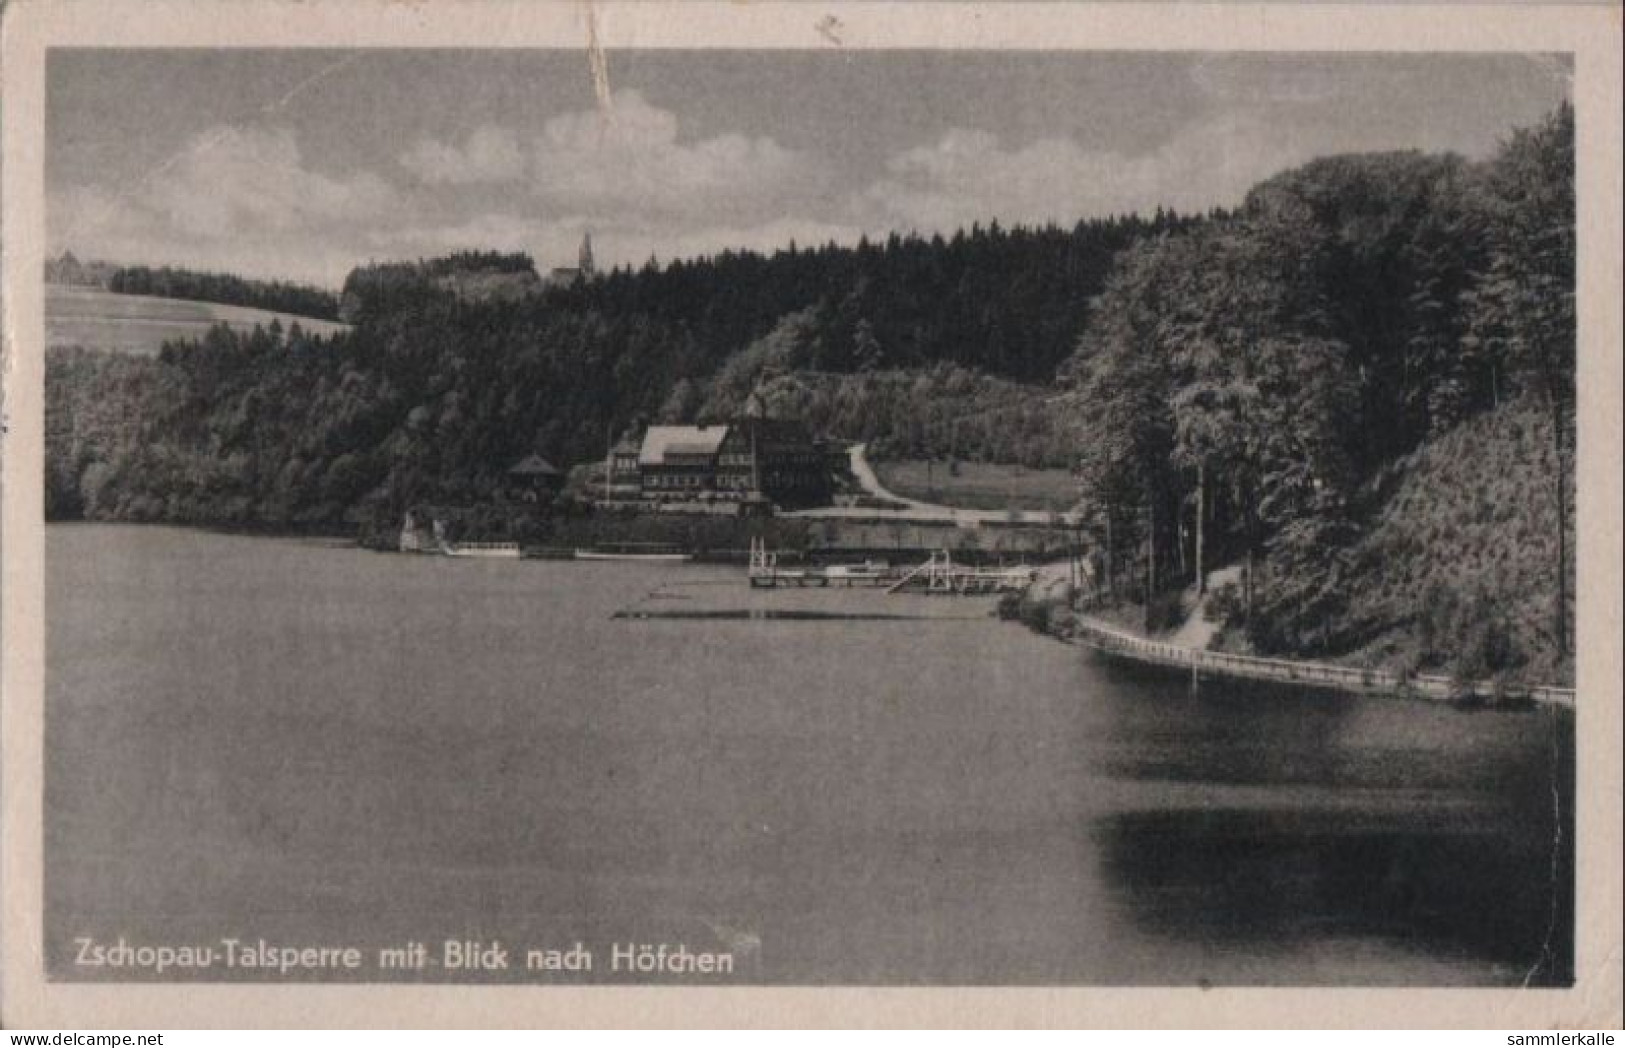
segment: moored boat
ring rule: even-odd
[[[872,560],[861,563],[841,564],[828,565],[822,569],[822,574],[831,580],[850,581],[878,580],[891,576],[895,576],[895,572],[887,563]]]
[[[518,559],[521,554],[519,544],[514,542],[467,542],[463,543],[444,543],[441,550],[445,555],[453,557],[496,558]]]

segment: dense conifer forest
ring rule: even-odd
[[[461,272],[534,273],[527,256],[480,252],[442,261],[363,266],[341,293],[353,331],[322,339],[291,326],[238,335],[224,328],[148,359],[54,350],[47,363],[47,514],[54,519],[145,520],[292,529],[394,519],[411,503],[468,504],[497,497],[505,468],[532,450],[562,464],[600,459],[608,440],[639,420],[685,421],[730,415],[752,394],[834,436],[873,441],[882,453],[1072,466],[1102,569],[1125,598],[1178,589],[1219,563],[1253,564],[1230,624],[1258,650],[1336,655],[1389,645],[1397,629],[1426,630],[1430,642],[1403,654],[1421,667],[1474,655],[1491,674],[1527,667],[1562,676],[1571,642],[1575,336],[1572,112],[1565,107],[1539,126],[1514,133],[1490,161],[1408,153],[1327,157],[1260,183],[1234,211],[1089,220],[1068,229],[977,226],[943,238],[895,234],[883,241],[655,263],[515,295],[462,294],[444,278]],[[1518,560],[1519,595],[1474,596],[1428,565],[1467,547]],[[1456,486],[1498,477],[1489,508],[1468,508]],[[1495,520],[1530,537],[1515,548],[1489,536]],[[335,316],[333,296],[297,311]]]

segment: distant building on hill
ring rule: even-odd
[[[578,265],[574,267],[554,267],[549,271],[546,282],[550,286],[570,286],[579,281],[592,280],[596,275],[596,270],[591,240],[590,232],[586,232],[578,251]]]
[[[56,258],[46,258],[44,262],[44,279],[47,284],[63,286],[100,288],[106,289],[118,267],[108,262],[97,260],[82,262],[68,249]]]

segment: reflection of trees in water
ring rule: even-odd
[[[1572,755],[1572,719],[1540,713],[1510,718],[1461,713],[1467,734],[1493,733],[1518,739],[1501,777],[1485,777],[1484,762],[1447,752],[1401,764],[1370,753],[1335,756],[1335,743],[1319,752],[1328,756],[1315,793],[1250,795],[1232,806],[1119,813],[1102,820],[1095,833],[1105,874],[1127,904],[1124,911],[1139,929],[1159,935],[1245,949],[1358,937],[1395,941],[1427,953],[1479,957],[1512,980],[1535,968],[1531,984],[1565,984],[1573,975],[1572,756],[1564,757],[1557,771],[1565,816],[1559,837],[1553,823],[1551,753]],[[1289,734],[1310,745],[1283,763],[1260,755],[1208,765],[1230,783],[1279,783],[1282,770],[1313,764],[1316,741],[1335,740],[1335,721],[1304,708],[1301,729],[1276,729],[1265,748],[1274,748]],[[1196,773],[1205,763],[1200,753],[1191,761],[1135,762],[1142,773]],[[1314,981],[1314,972],[1282,969],[1281,982]],[[1531,724],[1528,717],[1549,717],[1553,734]]]
[[[1203,676],[1193,699],[1188,672],[1113,660],[1098,665],[1124,701],[1112,702],[1113,738],[1123,742],[1104,756],[1113,775],[1129,779],[1271,787],[1478,790],[1500,797],[1544,798],[1549,806],[1552,757],[1548,730],[1535,726],[1547,717],[1559,716],[1565,754],[1572,760],[1572,718],[1547,711],[1463,711],[1445,704],[1362,697],[1331,691]]]

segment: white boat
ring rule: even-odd
[[[581,560],[633,561],[648,562],[684,562],[693,560],[693,554],[673,552],[662,553],[650,552],[610,552],[576,549],[574,553],[574,559]]]
[[[877,580],[892,573],[890,566],[884,562],[871,560],[860,564],[841,564],[829,565],[823,569],[823,575],[833,580]]]
[[[453,557],[501,558],[518,559],[521,555],[519,544],[512,542],[469,542],[443,545],[442,550],[445,555]]]

